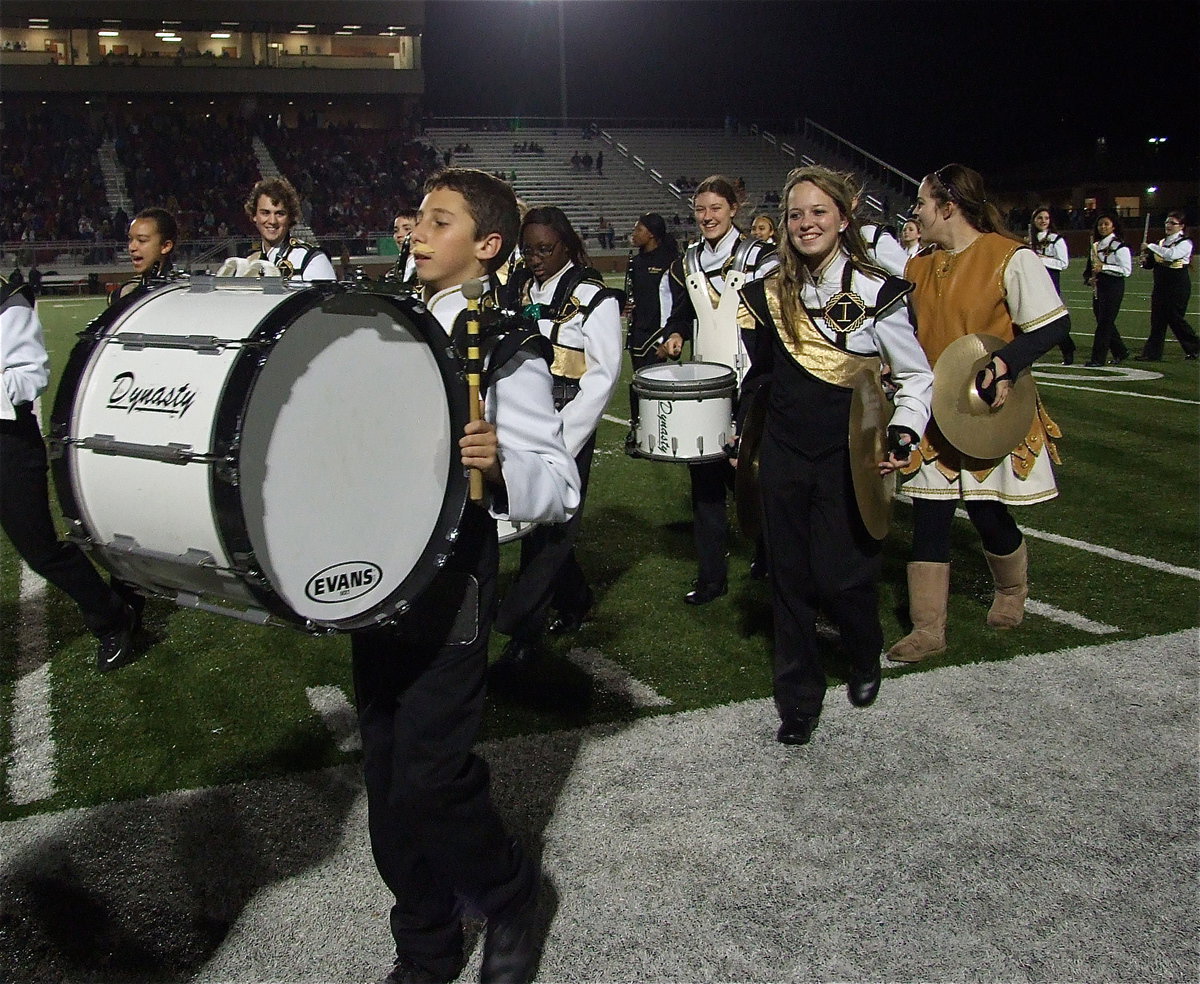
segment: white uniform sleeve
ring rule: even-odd
[[[44,344],[42,327],[35,310],[24,297],[18,294],[10,297],[0,311],[0,359],[3,371],[3,396],[0,401],[4,408],[4,419],[13,419],[12,406],[34,401],[45,389],[49,380],[48,356]]]
[[[1065,270],[1069,264],[1069,254],[1065,239],[1060,235],[1051,246],[1047,253],[1042,258],[1043,265],[1048,269]]]
[[[1005,300],[1014,324],[1023,332],[1032,331],[1066,314],[1067,310],[1040,258],[1029,249],[1018,249],[1008,263],[1004,273]]]
[[[891,368],[892,379],[898,388],[894,398],[895,408],[889,424],[909,428],[918,435],[923,435],[930,418],[933,376],[926,354],[917,339],[906,305],[898,303],[885,318],[875,323],[876,343],[883,359]]]
[[[568,453],[573,457],[577,455],[595,430],[616,386],[620,374],[622,359],[622,345],[619,307],[616,298],[608,298],[601,302],[583,322],[581,330],[583,335],[586,370],[580,380],[580,390],[576,397],[562,409],[563,437]]]
[[[1117,250],[1108,256],[1104,261],[1101,272],[1108,274],[1114,274],[1124,277],[1129,277],[1132,273],[1132,254],[1127,246],[1123,245]]]
[[[318,251],[313,254],[304,271],[303,278],[305,282],[328,281],[337,279],[331,260],[324,252]]]
[[[536,354],[521,351],[498,370],[489,387],[485,407],[486,418],[496,426],[501,469],[507,491],[508,509],[506,513],[492,509],[494,516],[520,522],[559,523],[566,521],[578,507],[580,500],[580,480],[574,460],[563,443],[561,418],[554,408],[549,370],[544,360]]]
[[[1193,250],[1193,245],[1191,240],[1185,236],[1180,238],[1177,242],[1168,247],[1158,244],[1147,243],[1148,250],[1168,263],[1182,261],[1185,265],[1190,261]]]
[[[879,265],[888,272],[893,275],[902,277],[909,258],[908,252],[892,235],[885,233],[880,236],[876,247],[871,251]]]

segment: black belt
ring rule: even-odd
[[[580,390],[580,380],[568,377],[552,374],[552,393],[556,409],[560,411],[576,397]]]

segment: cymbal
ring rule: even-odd
[[[934,371],[932,413],[938,427],[947,440],[964,455],[979,459],[998,459],[1011,452],[1028,433],[1036,410],[1036,388],[1030,369],[1023,370],[1013,382],[1004,405],[994,410],[979,395],[975,387],[976,375],[987,365],[992,355],[1006,344],[1002,339],[986,334],[969,334],[950,344],[938,358]]]

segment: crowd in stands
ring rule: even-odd
[[[246,224],[240,190],[252,187],[259,177],[259,167],[252,148],[253,126],[248,122],[231,114],[222,120],[169,107],[144,114],[123,116],[109,122],[135,212],[145,207],[160,205],[176,216],[183,238],[207,238],[246,232]],[[124,237],[123,227],[117,236]]]
[[[40,107],[24,110],[5,108],[3,124],[3,163],[0,169],[0,241],[76,240],[85,234],[92,239],[106,230],[111,235],[111,219],[97,153],[102,134],[101,128],[82,113]]]
[[[350,124],[321,127],[313,125],[274,129],[263,133],[264,141],[280,169],[293,182],[301,196],[305,222],[317,236],[334,235],[363,239],[368,232],[391,228],[396,202],[419,202],[425,178],[440,167],[437,152],[431,146],[394,130],[367,129]]]

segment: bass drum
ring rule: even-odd
[[[468,418],[467,389],[445,331],[417,300],[385,290],[331,282],[295,290],[270,279],[244,283],[195,277],[188,283],[137,292],[96,318],[72,353],[52,415],[55,483],[73,536],[119,579],[180,604],[262,623],[286,623],[312,631],[349,630],[382,624],[403,613],[433,579],[451,551],[467,500],[468,484],[456,443]]]

